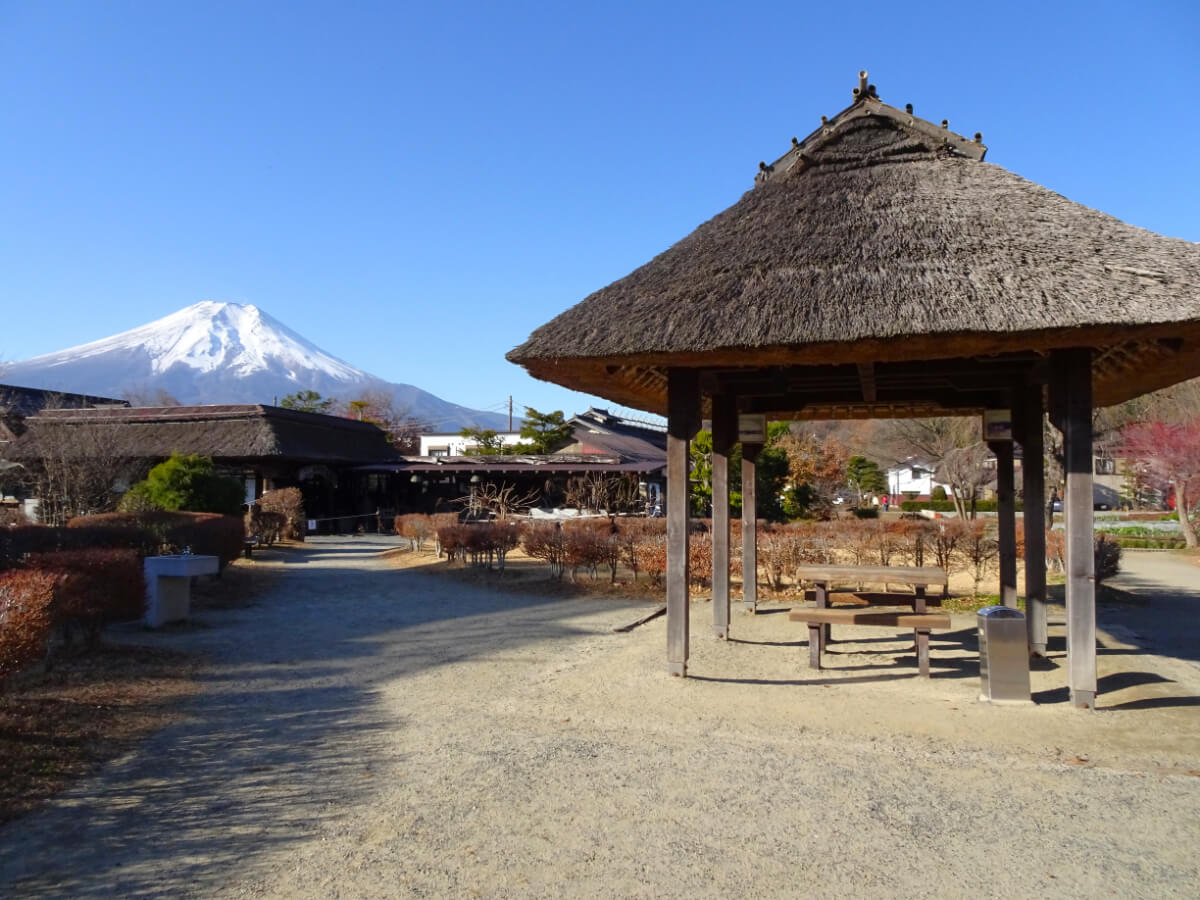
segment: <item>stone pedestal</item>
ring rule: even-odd
[[[189,555],[148,556],[144,561],[144,569],[146,584],[146,610],[144,620],[147,627],[156,628],[166,623],[186,619],[190,611],[190,594],[191,578],[198,575],[218,574],[219,568],[217,556]]]

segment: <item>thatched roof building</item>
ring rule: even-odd
[[[128,407],[129,403],[125,400],[4,384],[0,384],[0,450],[24,432],[24,420],[46,409],[53,408]]]
[[[384,461],[398,457],[382,430],[370,423],[264,405],[226,405],[155,408],[66,409],[45,410],[26,421],[29,430],[5,455],[11,459],[32,459],[40,456],[39,434],[74,427],[93,426],[104,429],[115,454],[135,458],[166,458],[173,453],[206,455],[216,460],[285,460],[296,463],[347,464]]]
[[[1200,245],[1155,234],[1069,200],[985,160],[985,145],[883,103],[865,84],[852,106],[827,121],[772,164],[762,164],[754,186],[741,200],[629,275],[598,291],[538,329],[507,357],[540,378],[656,413],[666,413],[666,367],[737,367],[753,365],[820,366],[826,403],[794,413],[830,417],[922,413],[942,404],[938,393],[922,398],[911,391],[914,375],[927,375],[931,359],[996,357],[1011,364],[1058,347],[1095,347],[1094,388],[1097,405],[1109,405],[1200,373]],[[858,395],[858,362],[874,363],[874,403]],[[845,379],[843,397],[829,396],[830,378]],[[803,392],[804,371],[791,369],[792,389]]]

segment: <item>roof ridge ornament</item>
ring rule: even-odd
[[[760,162],[755,177],[756,185],[779,179],[806,168],[810,163],[814,152],[834,138],[851,123],[869,116],[891,120],[899,127],[929,140],[930,149],[940,156],[958,156],[983,161],[987,151],[980,132],[974,133],[974,140],[949,130],[949,121],[943,118],[940,125],[914,116],[912,103],[905,104],[903,111],[881,102],[875,85],[869,82],[868,73],[865,69],[858,72],[858,86],[853,89],[854,103],[832,117],[821,116],[821,125],[801,141],[792,137],[791,148],[773,163]]]

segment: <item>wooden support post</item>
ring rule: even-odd
[[[997,459],[997,511],[999,563],[999,591],[1001,603],[1009,608],[1017,608],[1016,572],[1017,567],[1016,550],[1014,475],[1014,454],[1012,441],[992,441],[987,444]]]
[[[1026,615],[1030,654],[1045,657],[1047,653],[1047,643],[1045,510],[1046,511],[1043,419],[1044,405],[1042,385],[1032,385],[1025,389],[1020,408],[1021,441],[1023,452],[1022,470],[1024,505],[1024,548]]]
[[[689,443],[697,428],[699,419],[699,387],[695,370],[671,368],[668,372],[667,510],[667,535],[668,553],[666,578],[667,608],[668,672],[673,675],[686,677],[689,645]]]
[[[930,628],[916,628],[915,633],[917,651],[919,675],[923,677],[930,677],[929,642],[930,644]]]
[[[1092,380],[1090,348],[1055,351],[1056,387],[1063,399],[1064,446],[1066,485],[1064,512],[1066,535],[1066,591],[1068,682],[1071,705],[1080,708],[1094,708],[1097,685],[1093,514]]]
[[[757,606],[757,526],[756,499],[756,460],[762,448],[762,444],[742,444],[742,500],[743,608],[752,613],[756,612]]]
[[[809,639],[809,663],[811,668],[817,669],[821,669],[821,655],[823,647],[823,639],[822,637],[823,629],[822,625],[814,623],[809,623],[808,629]]]
[[[716,395],[712,402],[713,451],[712,462],[712,593],[714,634],[721,639],[727,639],[730,621],[730,521],[728,464],[730,451],[736,442],[737,432],[737,415],[735,398],[731,395]]]

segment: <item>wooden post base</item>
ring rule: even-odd
[[[924,677],[929,677],[930,673],[929,645],[930,639],[930,630],[927,628],[915,628],[916,638],[919,674]]]
[[[1095,692],[1083,690],[1071,690],[1071,705],[1076,708],[1082,709],[1095,710]]]
[[[686,662],[668,662],[668,674],[677,677],[686,677],[687,673],[687,666]]]

